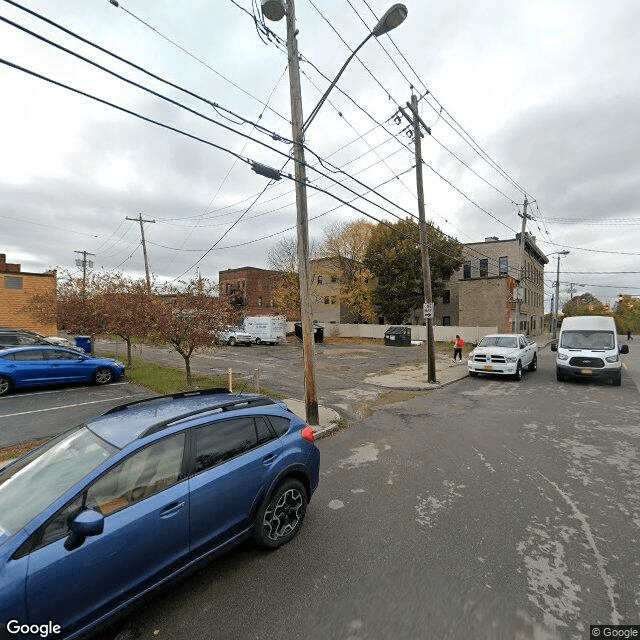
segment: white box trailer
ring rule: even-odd
[[[266,343],[275,344],[286,342],[286,320],[284,316],[257,316],[255,317],[246,317],[244,323],[244,331],[252,336],[256,344]]]

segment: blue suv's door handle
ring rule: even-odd
[[[166,506],[160,513],[160,517],[163,518],[170,517],[176,514],[185,506],[186,502],[184,501],[177,503],[172,503]]]
[[[269,464],[275,460],[277,456],[276,454],[270,454],[264,457],[263,460],[264,465]]]

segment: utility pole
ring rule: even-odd
[[[514,324],[514,333],[519,333],[520,313],[520,307],[522,300],[524,289],[524,275],[525,247],[525,243],[526,223],[527,219],[532,219],[532,217],[527,214],[528,200],[525,196],[523,210],[523,214],[518,214],[522,219],[522,223],[519,246],[519,277],[518,296],[516,302],[516,308]]]
[[[87,265],[92,268],[94,264],[91,260],[87,261],[87,256],[95,256],[95,254],[84,251],[76,251],[74,252],[83,255],[82,259],[76,259],[76,266],[82,266],[83,270],[83,279],[82,294],[83,298],[85,297],[86,287]]]
[[[552,333],[552,339],[556,340],[558,319],[559,297],[559,291],[560,283],[559,278],[560,260],[561,256],[565,256],[569,254],[569,250],[565,250],[553,253],[557,253],[557,272],[555,286],[555,296],[554,300],[555,304],[554,306],[552,324],[553,324]]]
[[[421,139],[423,135],[421,125],[430,134],[430,129],[422,120],[419,115],[417,97],[412,93],[411,103],[407,102],[407,106],[411,112],[411,117],[401,108],[403,115],[413,125],[414,135],[417,191],[419,215],[419,228],[424,294],[424,305],[423,309],[425,317],[427,333],[427,382],[436,383],[435,348],[433,329],[433,307],[430,264],[427,230],[425,215],[424,193],[422,165]]]
[[[140,225],[141,235],[146,276],[147,292],[150,293],[151,291],[150,275],[148,261],[146,246],[143,223],[155,223],[155,220],[146,220],[142,218],[142,214],[140,212],[138,218],[126,217],[126,220],[138,221]]]
[[[558,319],[559,295],[559,288],[560,284],[559,280],[560,254],[557,257],[557,275],[555,285],[555,302],[553,324],[553,330],[552,337],[555,341],[556,337]]]
[[[306,167],[304,149],[304,123],[303,119],[298,50],[294,0],[287,0],[286,19],[292,126],[293,149],[295,165],[297,224],[297,247],[303,347],[306,422],[313,427],[319,424],[319,416],[314,367],[314,339],[309,278],[309,258],[308,215],[306,185]]]

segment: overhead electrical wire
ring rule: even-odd
[[[144,117],[145,116],[138,116],[140,115],[129,111],[130,110],[123,109],[106,101],[102,101],[102,100],[98,98],[96,99],[104,103],[119,109],[131,114],[132,115],[136,115],[137,117],[141,117],[149,122],[151,122],[155,124],[160,124],[156,122]],[[481,207],[474,202],[459,190],[453,185],[449,181],[449,184],[457,190],[463,195],[465,195],[469,201],[481,210],[487,213],[493,217],[492,214],[489,213]],[[29,71],[16,65],[12,65],[11,63],[7,63],[9,62],[3,60],[2,62],[6,64],[9,64],[9,66],[15,66],[15,68],[29,72]],[[88,97],[93,97],[88,95],[90,94],[85,94],[84,92],[80,92],[69,87],[64,87],[70,89]],[[20,8],[22,8],[21,6],[11,0],[4,0]],[[189,134],[185,134],[188,135],[190,137],[192,137],[197,140],[203,142],[208,142],[201,139],[196,136],[192,136]],[[235,157],[238,159],[244,160],[242,161],[246,162],[248,161],[244,158],[243,158],[237,154],[233,154],[237,156]],[[225,149],[217,145],[213,144],[211,145],[217,148],[219,148],[228,152],[230,150],[226,149]],[[612,252],[615,253],[620,253],[624,255],[639,255],[637,254],[630,254],[623,252]],[[43,76],[41,76],[38,74],[32,74],[36,76],[36,77],[40,77],[42,79],[49,80]],[[219,105],[215,105],[209,101],[205,100],[205,101],[215,107],[214,108],[218,106]],[[161,94],[157,94],[156,92],[151,92],[153,93],[159,97],[164,98]],[[167,84],[171,84],[177,88],[181,89],[179,90],[184,90],[182,88],[172,84],[173,83],[169,83]],[[336,170],[348,176],[344,171],[337,169]],[[166,126],[171,130],[177,131],[179,131],[174,128]],[[319,156],[315,156],[318,157],[319,162],[324,165],[322,162],[322,160]],[[432,170],[432,171],[436,171],[434,169],[427,164],[426,166]],[[225,126],[221,123],[219,123],[215,121],[212,121],[221,126]],[[54,81],[53,82],[54,84],[58,84],[60,86],[65,86],[63,85]],[[201,97],[196,95],[197,94],[191,94],[200,99],[202,99]],[[93,62],[85,59],[85,61],[89,62],[90,64],[94,64]],[[381,126],[380,123],[375,124],[377,125],[372,130],[376,128],[377,128],[377,126]],[[122,80],[129,82],[129,81],[124,78],[121,77]],[[235,133],[240,133],[240,135],[242,135],[241,133],[231,129],[231,130],[235,132]],[[504,225],[512,231],[514,230],[507,226],[509,225]],[[64,27],[58,27],[66,31],[69,31],[65,29],[64,28]],[[495,219],[502,224],[505,224],[495,218],[493,219]],[[379,206],[379,205],[375,205],[375,203],[368,201],[372,204],[374,204],[375,206]],[[410,215],[414,217],[412,213],[406,212]],[[245,122],[250,122],[245,119],[242,120]],[[128,63],[126,64],[132,64],[127,61],[124,61]],[[111,73],[113,73],[109,71],[105,69],[107,72]],[[356,199],[357,199],[362,196],[357,196]],[[359,183],[362,184],[363,186],[367,186],[363,184],[365,183]],[[114,56],[120,59],[119,56]],[[254,139],[251,139],[256,142],[258,142]],[[57,45],[56,45],[54,42],[54,46],[59,46]],[[178,104],[180,103],[176,103],[179,105],[177,106],[182,106]],[[250,124],[254,124],[255,126],[255,122]],[[444,178],[441,176],[440,176],[443,180]],[[31,13],[33,13],[29,11],[30,10],[26,10],[28,11]],[[72,53],[74,56],[73,52],[69,52]],[[438,172],[435,172],[439,175]],[[386,199],[390,202],[392,202],[388,200],[389,199]],[[145,73],[149,73],[147,72],[145,71]],[[136,84],[137,86],[137,83],[133,83]],[[264,191],[260,193],[262,193],[265,191],[263,190]],[[46,19],[45,19],[45,20],[49,21]],[[83,57],[81,56],[80,56],[81,58]],[[158,77],[156,76],[155,76],[156,78]],[[164,79],[163,82],[165,82]],[[205,116],[204,116],[205,118],[207,117]],[[313,153],[313,151],[310,152]],[[77,37],[79,36],[74,36]],[[132,65],[135,66],[137,65]],[[152,75],[154,74],[149,74]],[[183,133],[185,132],[180,132]],[[324,176],[327,177],[329,176]],[[477,176],[480,177],[482,176]],[[328,194],[331,195],[333,194]]]

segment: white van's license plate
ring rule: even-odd
[[[593,375],[593,370],[591,369],[581,369],[580,371],[581,375],[589,376]]]

